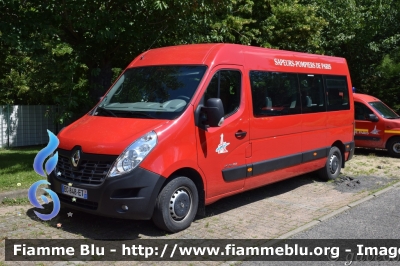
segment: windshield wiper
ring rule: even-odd
[[[117,115],[116,115],[110,110],[99,106],[96,110],[99,110],[104,111],[109,114],[115,117],[117,117]],[[96,111],[95,115],[97,113]]]
[[[130,111],[130,114],[134,117],[143,117],[155,119],[157,118],[153,116],[146,113],[134,111]]]

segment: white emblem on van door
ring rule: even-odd
[[[223,153],[227,153],[229,151],[226,148],[230,143],[225,142],[223,139],[223,134],[221,134],[220,139],[220,143],[217,148],[216,151],[219,154]]]
[[[370,133],[373,134],[379,134],[380,130],[377,129],[375,125],[374,131],[373,129]]]

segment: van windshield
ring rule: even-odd
[[[108,93],[107,93],[92,114],[98,116],[125,117],[129,117],[149,119],[174,119],[180,116],[187,107],[193,96],[206,70],[206,66],[147,66],[128,69],[123,73]]]
[[[391,119],[395,119],[400,118],[399,116],[384,104],[382,102],[378,101],[374,102],[369,102],[369,106],[370,105],[384,118]]]

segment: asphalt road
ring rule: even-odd
[[[399,201],[400,187],[396,187],[373,198],[342,213],[322,222],[306,231],[301,232],[291,237],[291,239],[398,239],[400,243],[400,203]],[[400,261],[357,261],[355,253],[348,256],[349,261],[337,261],[295,262],[283,261],[285,262],[244,262],[242,265],[291,265],[380,265],[400,265]],[[371,256],[368,260],[374,260]],[[383,260],[381,256],[378,260]],[[360,255],[357,259],[361,259]],[[349,259],[353,257],[352,261]]]

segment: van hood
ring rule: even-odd
[[[60,142],[59,148],[67,150],[72,150],[75,146],[80,146],[83,152],[87,153],[113,155],[120,155],[130,144],[143,135],[171,121],[167,120],[149,119],[127,118],[106,117],[86,115],[64,129],[57,136]]]
[[[397,131],[397,133],[400,133],[400,118],[396,118],[398,119],[385,119],[385,130]]]

